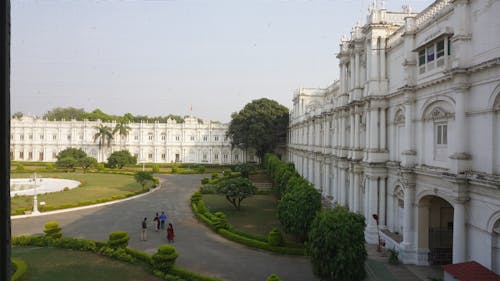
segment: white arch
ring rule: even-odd
[[[431,112],[431,110],[438,106],[442,107],[441,108],[449,113],[454,113],[455,103],[454,99],[448,96],[444,95],[440,95],[427,99],[425,102],[419,109],[417,113],[418,118],[421,120],[425,119],[426,115]]]

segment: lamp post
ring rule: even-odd
[[[37,190],[37,186],[39,181],[40,183],[41,179],[37,173],[34,173],[31,178],[34,184],[34,189],[33,206],[33,210],[32,214],[40,214],[40,212],[38,211],[38,207]]]

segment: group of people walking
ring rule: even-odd
[[[157,212],[152,222],[154,231],[157,232],[165,229],[165,226],[167,219],[165,212],[161,212],[160,216]],[[142,224],[141,241],[146,241],[147,239],[147,233],[148,225],[147,218],[146,216],[142,222]],[[172,223],[168,223],[167,232],[167,239],[169,243],[173,243],[174,241],[174,231]]]

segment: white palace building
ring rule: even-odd
[[[249,161],[256,161],[257,157],[249,151],[248,158],[244,150],[231,147],[230,141],[225,135],[229,125],[211,121],[203,121],[193,117],[187,117],[182,124],[170,118],[167,123],[130,123],[126,125],[130,127],[127,137],[116,133],[109,147],[105,144],[100,149],[98,141],[93,140],[99,125],[105,125],[112,129],[116,126],[115,122],[104,123],[100,121],[50,121],[34,117],[24,116],[20,119],[11,118],[11,135],[10,158],[15,161],[35,161],[54,162],[59,152],[69,147],[80,148],[86,152],[89,156],[94,157],[100,162],[105,162],[112,152],[122,150],[127,150],[137,157],[138,162],[153,163],[195,163],[218,164],[231,164]]]
[[[288,160],[294,163],[297,171],[317,187],[331,203],[344,206],[366,217],[366,241],[377,244],[378,233],[388,248],[397,248],[404,263],[421,265],[469,261],[474,260],[500,274],[500,0],[438,0],[420,13],[412,13],[408,7],[402,12],[390,12],[374,3],[369,12],[366,24],[353,26],[350,37],[341,39],[339,54],[340,79],[325,89],[299,89],[294,96],[289,128],[289,143]],[[379,215],[379,229],[373,218],[373,214]]]

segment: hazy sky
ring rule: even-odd
[[[357,22],[364,24],[370,0],[290,1],[252,0],[156,1],[27,1],[13,0],[12,4],[11,111],[40,115],[56,107],[72,106],[90,111],[98,107],[106,113],[122,115],[127,112],[152,116],[173,114],[184,115],[191,114],[201,118],[228,122],[232,112],[238,111],[251,100],[267,96],[290,108],[294,89],[301,87],[325,87],[338,78],[338,62],[336,58],[340,37],[350,32],[352,26]],[[385,4],[387,9],[400,11],[403,4],[410,3],[414,11],[419,11],[431,4],[433,0],[388,0]]]

